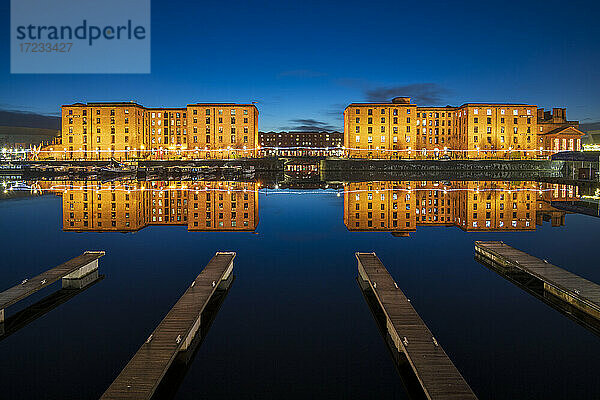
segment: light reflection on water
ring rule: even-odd
[[[400,236],[407,236],[419,226],[455,226],[467,231],[494,231],[533,230],[545,221],[551,221],[552,226],[563,226],[566,212],[551,205],[569,202],[579,202],[581,197],[577,186],[532,182],[482,181],[376,181],[342,184],[337,188],[305,190],[271,190],[270,194],[301,195],[309,196],[334,194],[344,199],[344,223],[349,231],[388,231]],[[255,231],[259,222],[258,191],[269,195],[269,188],[260,189],[260,182],[211,181],[153,181],[149,182],[127,181],[74,181],[62,182],[41,181],[29,183],[15,183],[11,188],[29,191],[33,194],[53,193],[63,198],[63,229],[78,231],[136,231],[150,225],[186,225],[188,230],[227,231]]]
[[[332,185],[327,189],[273,189],[254,182],[77,181],[49,182],[25,182],[37,192],[34,197],[0,201],[0,224],[3,234],[2,289],[91,248],[107,250],[100,269],[107,278],[0,342],[0,384],[7,398],[38,398],[41,391],[51,398],[98,398],[216,250],[236,250],[236,281],[178,391],[177,398],[274,398],[287,397],[360,398],[371,397],[406,398],[400,380],[354,279],[356,272],[354,251],[375,251],[480,398],[594,398],[600,389],[594,373],[600,365],[598,337],[473,260],[473,240],[501,240],[598,283],[600,274],[595,267],[595,218],[570,213],[578,207],[595,212],[576,187],[535,182],[433,181],[364,182]],[[59,383],[69,376],[69,386]]]

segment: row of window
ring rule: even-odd
[[[152,112],[151,114],[151,118],[163,118],[162,115],[164,115],[164,118],[174,118],[172,117],[179,118],[186,118],[186,112],[181,113],[179,112],[174,112],[176,113],[170,112],[166,112],[165,110],[164,114],[160,112]]]
[[[367,124],[371,124],[373,123],[373,119],[372,117],[368,117],[367,120]],[[398,117],[393,117],[392,122],[394,124],[398,124]],[[385,117],[381,117],[380,122],[381,123],[385,123],[386,119]],[[360,117],[356,117],[355,121],[356,121],[357,124],[360,123]],[[411,121],[410,117],[407,117],[406,119],[406,123],[411,123]]]
[[[367,143],[371,143],[373,142],[373,138],[372,136],[368,136],[367,139]],[[397,136],[393,136],[392,140],[394,144],[395,143],[398,143],[398,138]],[[380,138],[380,142],[384,143],[386,140],[386,136],[381,136]],[[360,143],[361,141],[361,136],[356,136],[355,141],[356,139],[356,143]],[[411,141],[410,136],[406,136],[405,139],[405,140],[407,143]]]
[[[427,120],[423,119],[422,121],[418,119],[417,119],[416,123],[418,127],[419,125],[426,126],[426,125],[433,126],[440,126],[440,121],[439,119],[433,120],[430,119],[427,125]],[[441,120],[441,126],[444,126],[446,121],[446,120]],[[451,126],[451,120],[447,120],[447,124],[449,126]]]
[[[444,118],[446,113],[444,112],[434,112],[436,113],[431,112],[427,113],[428,112],[417,112],[417,118],[419,118],[422,116],[423,118],[427,118],[427,114],[429,114],[429,118]],[[447,117],[451,117],[452,115],[452,113],[451,112],[447,112]]]
[[[111,116],[115,116],[116,111],[114,110],[116,109],[110,109],[110,114]],[[82,110],[82,115],[85,116],[87,115],[87,110],[85,109]],[[73,109],[69,109],[68,111],[68,115],[73,115]],[[96,115],[100,115],[101,114],[100,109],[96,109]],[[129,109],[125,109],[123,110],[125,114],[129,114]],[[140,112],[138,112],[138,114],[139,116]]]
[[[493,123],[492,122],[492,118],[491,117],[487,117],[486,119],[486,123],[489,124]],[[473,123],[479,123],[479,119],[478,117],[474,117],[473,119]],[[518,118],[513,118],[513,124],[518,124]],[[500,118],[500,123],[505,123],[505,118],[503,117]],[[527,124],[531,124],[531,117],[528,117],[527,120]]]
[[[68,122],[69,124],[73,124],[74,123],[74,119],[70,117],[69,119],[68,117]],[[82,124],[85,125],[87,125],[87,119],[84,117],[82,120]],[[124,119],[124,124],[129,124],[129,118],[127,117],[125,118]],[[96,122],[97,124],[101,124],[101,118],[96,118]],[[115,118],[111,118],[110,121],[110,123],[114,125],[116,122],[115,123]]]
[[[485,131],[489,134],[493,133],[492,132],[492,127],[488,126]],[[473,126],[473,133],[479,133],[479,127],[475,126],[474,128]],[[517,127],[513,127],[513,132],[514,134],[518,134],[518,129]],[[505,133],[506,131],[504,126],[501,126],[500,133]],[[527,126],[526,133],[530,134],[531,132],[531,128]]]
[[[116,136],[114,136],[114,131],[113,134],[111,137],[111,143],[116,143]],[[96,136],[96,143],[101,143],[101,136]],[[82,143],[87,143],[87,136],[83,136],[82,139]],[[70,136],[68,139],[68,143],[73,143],[73,136]],[[127,143],[129,142],[129,138],[128,136],[124,136],[124,142]]]
[[[477,115],[479,114],[479,110],[478,108],[474,108],[473,110],[473,114]],[[488,109],[490,108],[486,109],[486,115],[492,115],[492,109]],[[519,115],[519,113],[518,109],[513,109],[513,115]],[[506,111],[505,109],[501,109],[500,112],[501,115],[505,115]],[[526,112],[526,114],[530,116],[531,114],[531,109],[527,109]],[[461,115],[462,110],[460,113],[459,111],[459,116],[461,116]],[[467,112],[465,110],[465,116]]]
[[[205,111],[205,115],[211,115],[211,110],[210,108],[206,108]],[[236,109],[230,109],[230,115],[236,115]],[[197,109],[193,109],[192,112],[193,115],[197,115],[198,114],[198,110]],[[223,115],[223,109],[219,109],[218,111],[218,115]],[[243,113],[244,115],[248,115],[248,110],[244,108]]]
[[[230,130],[231,134],[235,134],[236,132],[236,127],[231,127]],[[220,133],[224,133],[222,132],[224,131],[222,126],[219,126],[217,130],[219,134]],[[208,134],[212,131],[208,125],[205,129],[205,132]],[[243,133],[247,133],[249,132],[249,128],[246,126],[244,127],[243,128]],[[198,129],[197,127],[193,127],[193,133],[198,133]]]
[[[492,142],[492,138],[489,136],[487,136],[487,143],[491,144]],[[505,138],[504,136],[500,136],[500,143],[505,143]],[[513,143],[516,144],[518,143],[518,139],[515,135],[515,137],[513,137]],[[531,137],[529,136],[527,136],[527,140],[526,138],[527,143],[531,143]],[[474,142],[478,142],[478,136],[474,136],[473,139]]]
[[[398,127],[392,127],[393,134],[394,133],[398,133]],[[360,126],[356,126],[356,130],[355,128],[356,133],[360,133],[361,131]],[[381,133],[386,132],[385,126],[381,126],[380,129]],[[372,127],[367,127],[367,133],[372,133],[373,131]],[[410,126],[406,126],[406,131],[407,133],[411,132]]]
[[[236,124],[236,117],[231,117],[230,119],[230,123],[232,124]],[[217,119],[217,123],[221,124],[223,123],[223,119],[222,117],[218,117]],[[206,125],[211,123],[211,119],[212,118],[208,117],[205,120]],[[248,118],[246,117],[243,118],[243,123],[247,124],[248,122]],[[193,118],[193,122],[194,124],[198,123],[198,119],[197,118]]]
[[[393,108],[392,111],[392,115],[396,115],[395,116],[399,115],[399,109],[397,108]],[[372,108],[368,108],[367,111],[367,115],[373,115],[374,109]],[[386,114],[386,109],[381,107],[380,111],[381,115]],[[355,110],[355,114],[357,114],[357,115],[361,113],[360,108],[356,108]],[[405,108],[407,114],[411,114],[411,109],[409,108]]]
[[[230,143],[236,143],[237,139],[235,135],[231,135],[230,138]],[[207,134],[206,138],[205,143],[211,143],[211,136]],[[193,143],[198,143],[198,136],[193,136]],[[223,136],[218,136],[218,143],[223,143]],[[248,143],[248,136],[244,136],[243,139],[243,143]]]

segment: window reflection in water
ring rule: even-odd
[[[254,231],[258,223],[258,184],[253,182],[177,182],[157,181],[148,182],[126,181],[115,181],[106,183],[89,181],[70,181],[66,182],[46,182],[49,189],[62,197],[63,215],[63,229],[69,231],[136,231],[151,225],[184,225],[191,231]]]
[[[349,231],[373,231],[390,232],[396,236],[408,236],[420,226],[437,226],[458,227],[465,231],[532,231],[544,222],[550,222],[552,226],[564,226],[565,216],[570,211],[598,216],[597,206],[590,208],[577,186],[529,181],[373,181],[344,184],[337,194],[343,191],[343,222]],[[94,181],[42,181],[23,183],[32,194],[52,192],[62,197],[63,229],[67,231],[136,231],[150,225],[183,225],[190,231],[255,231],[259,222],[258,199],[260,183],[225,181],[127,181],[106,182]],[[294,194],[311,194],[303,190],[295,190]]]
[[[462,181],[443,182],[435,181],[413,181],[374,182],[349,183],[344,186],[344,222],[349,231],[387,231],[399,236],[408,236],[420,226],[456,226],[465,231],[532,231],[544,221],[551,221],[552,226],[563,226],[566,212],[558,210],[551,206],[551,201],[570,201],[579,199],[578,189],[574,186],[534,182]]]

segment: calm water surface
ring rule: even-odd
[[[222,226],[213,214],[211,228],[204,226],[206,187],[200,190],[198,214],[195,218],[193,191],[188,191],[181,220],[168,224],[151,211],[165,206],[165,197],[135,196],[142,184],[133,184],[116,195],[118,225],[112,228],[110,208],[101,209],[104,216],[95,220],[99,192],[105,207],[112,203],[111,187],[89,192],[89,226],[82,226],[82,189],[76,185],[41,196],[0,201],[1,254],[0,291],[90,249],[106,250],[99,267],[104,279],[0,342],[0,399],[94,399],[100,396],[216,251],[236,251],[233,285],[177,393],[176,399],[219,398],[340,398],[407,398],[397,371],[356,282],[356,251],[375,251],[480,399],[596,399],[600,393],[600,338],[474,260],[474,240],[500,240],[599,283],[597,231],[600,227],[600,218],[556,212],[547,201],[553,188],[518,184],[510,186],[453,184],[425,185],[420,196],[417,183],[393,196],[394,191],[372,184],[352,184],[336,190],[289,191],[237,186],[231,190],[238,194],[236,217],[231,219],[231,193],[214,187],[213,196],[224,193],[225,210],[219,210],[219,197],[213,197],[212,213],[224,212],[226,223]],[[429,220],[430,208],[440,208],[445,185],[452,222]],[[478,228],[485,228],[487,191],[494,193],[490,228],[474,230],[472,212],[479,212]],[[518,226],[512,230],[512,193],[518,193]],[[155,186],[143,184],[146,192],[168,191],[169,182]],[[372,226],[368,227],[368,192],[373,196]],[[420,208],[425,200],[426,220],[417,222],[416,208]],[[428,204],[430,190],[439,191],[438,206]],[[472,195],[484,196],[478,211],[472,210]],[[51,293],[49,289],[22,303],[21,308]],[[244,217],[244,193],[249,193],[248,218]],[[378,201],[382,193],[388,197],[382,214]],[[500,192],[506,195],[507,208],[500,210]],[[551,226],[550,214],[558,221],[563,218],[564,226]],[[172,208],[179,208],[176,195],[170,197]],[[401,213],[394,228],[392,212]],[[123,226],[126,211],[133,222]],[[548,218],[540,225],[542,218],[540,203]],[[455,223],[459,217],[470,225]],[[406,202],[412,205],[406,218]],[[132,230],[124,234],[110,229]],[[525,227],[527,211],[531,224]]]

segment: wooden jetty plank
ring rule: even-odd
[[[473,399],[477,398],[462,376],[404,294],[399,288],[379,259],[374,253],[356,253],[360,278],[370,286],[386,317],[388,330],[397,349],[405,354],[428,399]]]
[[[162,379],[179,352],[186,349],[200,325],[200,317],[202,312],[222,281],[228,279],[231,274],[236,253],[232,252],[219,252],[211,260],[173,307],[103,395],[101,399],[150,399],[153,395]]]
[[[495,262],[484,256],[477,251],[474,259],[487,268],[554,309],[583,327],[600,336],[600,319],[594,318],[589,312],[585,312],[582,308],[575,306],[574,304],[554,295],[546,290],[543,282],[518,269],[512,268],[507,268],[500,266]]]
[[[25,280],[20,284],[15,286],[0,293],[0,311],[14,304],[32,294],[55,282],[72,274],[94,262],[104,255],[105,251],[86,251],[81,255],[42,273],[32,278]]]
[[[600,319],[600,285],[590,281],[582,277],[565,270],[546,261],[514,248],[501,241],[475,241],[475,252],[489,259],[495,263],[505,268],[515,268],[543,282],[545,290],[581,309],[596,318]]]

